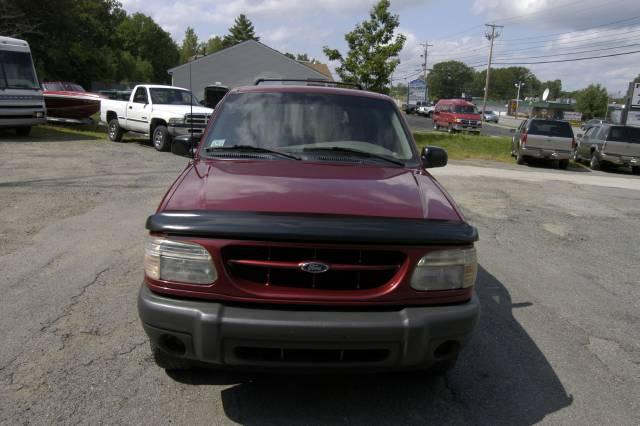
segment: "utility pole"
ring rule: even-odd
[[[421,43],[421,46],[425,47],[424,48],[424,53],[425,54],[421,55],[424,59],[423,66],[424,78],[425,84],[427,81],[427,68],[428,52],[428,48],[433,46],[433,44],[429,44],[427,40],[425,43]],[[428,101],[429,97],[428,92],[428,85],[425,87],[427,87],[425,96],[427,101]]]
[[[496,32],[496,28],[503,28],[503,26],[492,24],[485,24],[486,27],[491,28],[491,32],[487,31],[484,36],[490,41],[490,46],[486,76],[484,95],[481,118],[484,122],[484,115],[489,91],[490,73],[492,58],[493,47],[495,38],[499,37],[501,33]]]
[[[514,84],[515,88],[516,86],[517,88],[516,106],[514,114],[515,118],[517,119],[518,116],[519,102],[520,91],[522,86],[526,84],[520,80],[518,83]]]

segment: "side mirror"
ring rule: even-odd
[[[439,147],[431,146],[425,146],[422,151],[421,156],[421,160],[423,168],[430,168],[443,167],[447,165],[448,159],[448,155],[446,150]]]
[[[185,135],[174,138],[171,147],[171,152],[175,155],[193,158],[195,149],[200,139],[197,136]]]

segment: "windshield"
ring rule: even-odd
[[[358,96],[288,92],[284,93],[240,93],[230,95],[225,101],[212,129],[208,133],[203,150],[240,145],[248,145],[293,153],[318,149],[342,148],[361,151],[371,154],[405,161],[413,157],[411,146],[395,108],[392,103],[384,100]]]
[[[0,51],[0,88],[29,89],[40,89],[39,84],[35,74],[30,54],[27,52]]]
[[[170,88],[149,88],[151,99],[153,104],[176,105],[189,105],[200,106],[198,100],[189,92],[185,90]]]
[[[454,112],[457,113],[472,114],[476,114],[478,113],[475,107],[476,106],[468,105],[470,106],[462,105],[458,105],[454,107]]]
[[[85,89],[81,86],[77,84],[73,83],[65,82],[43,82],[43,88],[48,91],[68,91],[85,92]]]
[[[535,120],[530,123],[528,131],[529,134],[562,137],[573,138],[573,132],[569,123],[560,121],[546,120]]]
[[[607,138],[608,141],[614,141],[630,143],[640,143],[640,128],[636,127],[611,127],[609,134]]]

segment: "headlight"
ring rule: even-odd
[[[144,266],[146,275],[152,279],[182,282],[192,284],[212,284],[217,278],[217,273],[210,254],[205,248],[195,243],[176,241],[162,238],[150,237],[145,246]]]
[[[169,125],[173,125],[184,124],[184,117],[180,117],[182,118],[170,118],[168,122]]]
[[[462,121],[462,119],[456,118],[454,121],[457,123],[461,123]]]
[[[422,257],[417,264],[411,278],[410,284],[413,289],[420,291],[447,290],[466,288],[473,286],[477,273],[477,262],[476,251],[474,247],[463,249],[456,249],[433,251]]]

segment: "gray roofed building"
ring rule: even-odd
[[[203,99],[205,86],[219,84],[231,88],[240,86],[253,85],[258,78],[316,79],[328,80],[328,76],[311,67],[292,59],[277,51],[259,42],[253,40],[249,40],[197,59],[185,64],[169,69],[168,73],[172,76],[172,85],[185,88],[190,88],[190,67],[191,69],[191,88],[196,97]]]

